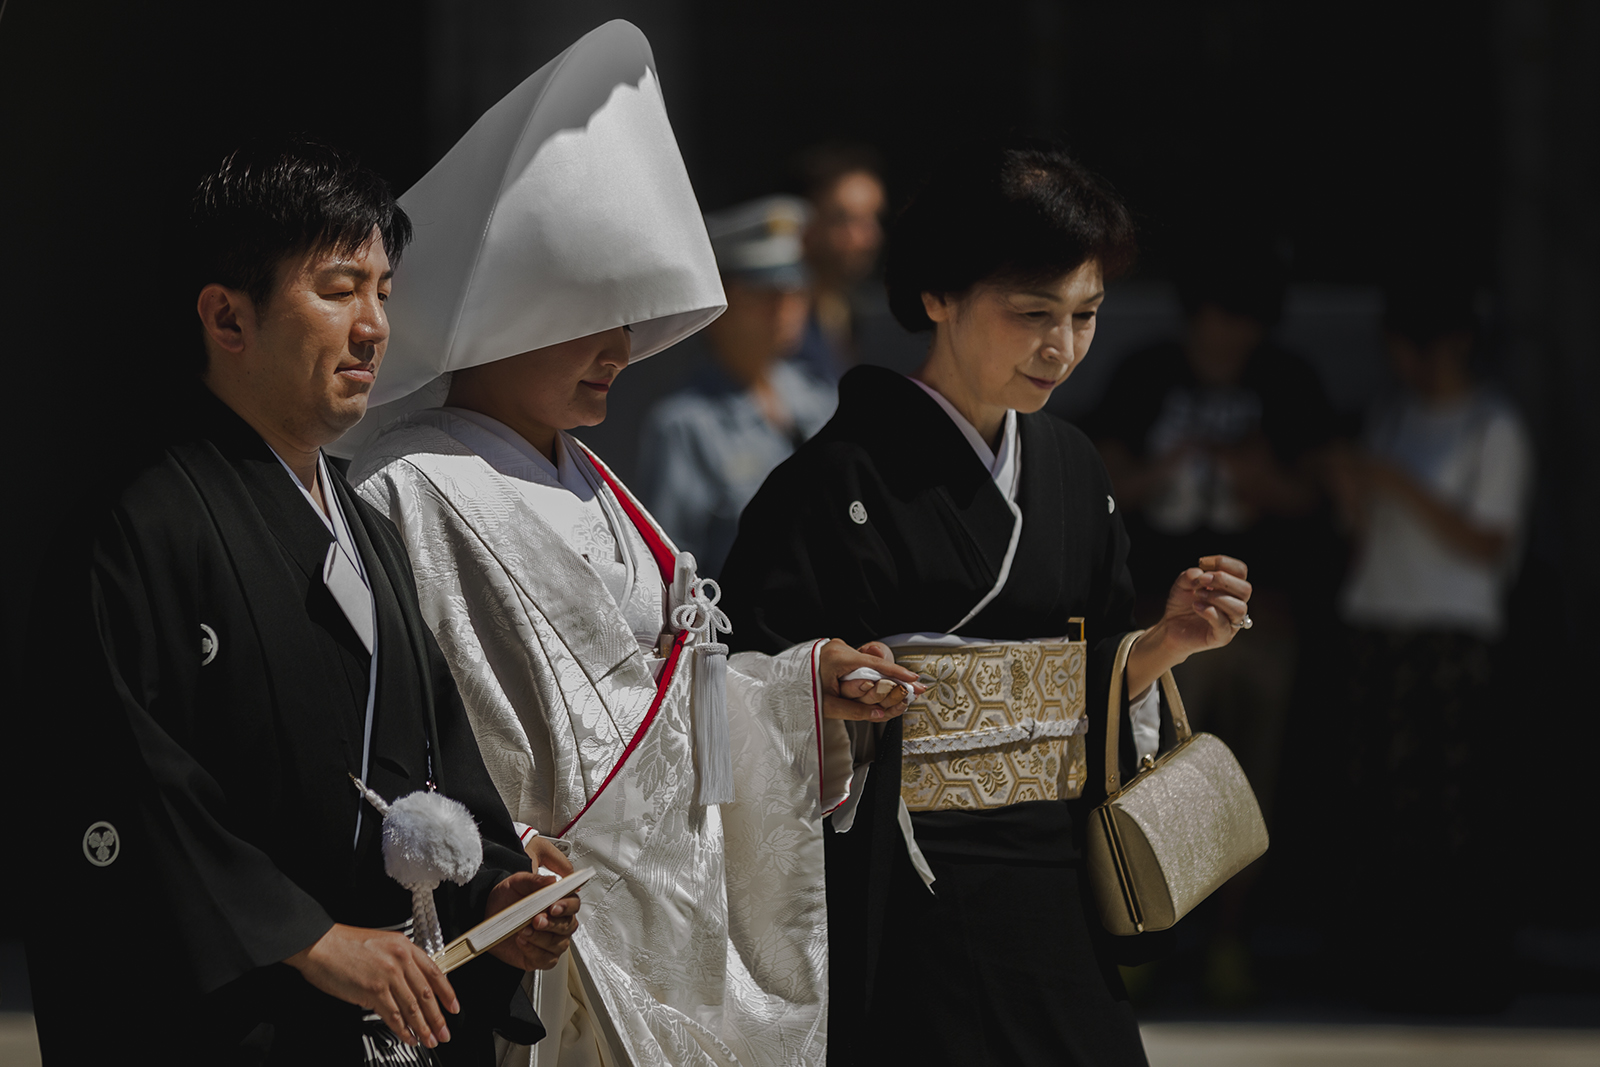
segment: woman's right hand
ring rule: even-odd
[[[819,657],[819,679],[823,688],[823,717],[830,719],[883,722],[903,714],[910,700],[902,681],[910,685],[915,693],[926,691],[914,672],[895,664],[891,649],[879,642],[869,642],[858,649],[853,649],[841,640],[833,639],[824,646]],[[884,677],[881,681],[865,680],[843,681],[844,676],[865,667],[876,671]]]

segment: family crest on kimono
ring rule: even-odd
[[[719,315],[725,303],[706,230],[669,124],[648,43],[632,25],[615,21],[593,31],[497,103],[401,201],[417,225],[404,291],[391,302],[395,336],[351,472],[361,497],[395,522],[413,562],[423,613],[458,681],[491,778],[545,866],[595,868],[569,957],[527,980],[553,1038],[517,1055],[547,1064],[821,1064],[826,1049],[826,939],[821,822],[844,775],[824,759],[825,721],[899,715],[916,676],[869,652],[807,635],[775,654],[727,654],[720,594],[605,465],[567,431],[599,422],[621,370],[682,340]],[[868,667],[906,686],[843,678]]]

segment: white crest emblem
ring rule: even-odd
[[[202,632],[200,647],[202,657],[201,666],[209,665],[216,657],[219,647],[217,633],[208,625],[201,622],[200,627]]]
[[[848,510],[849,517],[856,525],[864,525],[868,520],[867,512],[861,501],[858,500],[851,503]]]
[[[83,841],[83,850],[86,857],[91,864],[98,867],[108,866],[116,860],[120,854],[120,839],[116,830],[109,822],[99,821],[91,825],[86,832]]]

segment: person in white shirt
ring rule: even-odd
[[[1388,343],[1402,392],[1372,409],[1360,448],[1342,468],[1343,498],[1357,536],[1358,554],[1340,600],[1352,643],[1344,666],[1351,683],[1346,707],[1353,747],[1351,794],[1361,813],[1363,847],[1350,871],[1359,890],[1350,899],[1376,903],[1375,885],[1383,884],[1382,906],[1356,909],[1355,951],[1401,952],[1413,962],[1400,974],[1380,974],[1366,989],[1379,1004],[1411,1010],[1493,1008],[1505,998],[1499,958],[1509,953],[1507,924],[1498,921],[1493,885],[1500,865],[1482,861],[1492,842],[1494,754],[1492,643],[1505,632],[1505,595],[1517,563],[1534,470],[1530,435],[1508,400],[1476,381],[1471,362],[1476,324],[1471,287],[1430,280],[1391,290],[1386,315]],[[1431,915],[1426,925],[1400,918],[1421,908]]]

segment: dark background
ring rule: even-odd
[[[814,0],[789,5],[707,0],[566,3],[553,0],[392,0],[384,5],[117,3],[94,0],[8,0],[0,17],[0,346],[8,385],[5,643],[15,649],[26,624],[26,598],[58,563],[42,533],[85,476],[109,465],[125,435],[156,412],[190,343],[163,287],[162,232],[196,176],[245,133],[297,129],[351,146],[401,190],[419,177],[487,106],[588,29],[613,16],[632,19],[652,39],[671,114],[706,209],[774,190],[793,151],[825,137],[871,140],[887,153],[892,198],[902,198],[929,157],[976,129],[996,127],[1059,136],[1126,196],[1142,220],[1144,255],[1123,306],[1158,298],[1180,235],[1233,219],[1273,228],[1292,251],[1297,300],[1338,304],[1345,324],[1377,321],[1372,286],[1420,255],[1467,270],[1482,286],[1492,368],[1521,404],[1539,445],[1540,485],[1528,556],[1514,598],[1503,776],[1530,816],[1497,862],[1528,870],[1519,908],[1519,1019],[1600,1024],[1600,942],[1584,875],[1594,831],[1551,812],[1587,812],[1595,704],[1584,667],[1600,633],[1600,463],[1594,424],[1600,319],[1600,3],[1571,0],[1471,0],[1440,4],[1171,0],[1101,3],[1001,0],[956,4]],[[1272,987],[1264,1011],[1340,1003],[1321,975],[1316,910],[1339,906],[1317,891],[1315,865],[1339,862],[1336,817],[1281,843],[1303,874],[1280,884],[1257,944]],[[1365,400],[1374,339],[1322,333],[1318,367],[1348,409]],[[50,714],[49,683],[9,656],[5,715]],[[14,948],[0,947],[0,1011],[26,1006]],[[1179,976],[1148,1007],[1153,1013],[1195,1011]],[[1297,744],[1337,745],[1337,729],[1311,725]],[[0,915],[2,938],[26,917]]]

